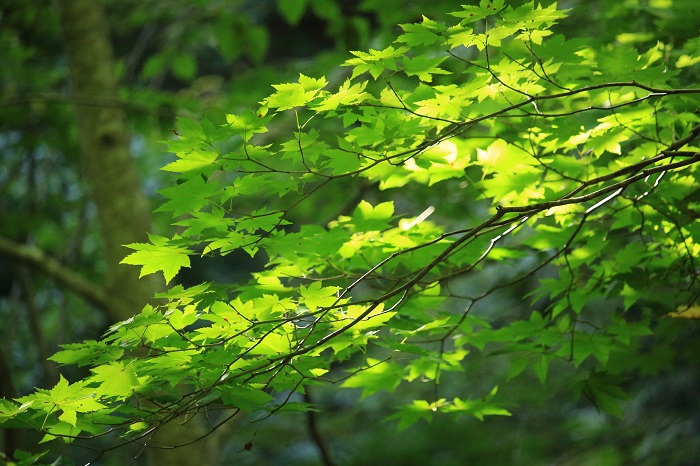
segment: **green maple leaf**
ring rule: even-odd
[[[123,361],[118,361],[102,365],[92,369],[93,374],[92,381],[99,382],[101,386],[97,389],[97,393],[103,395],[121,397],[126,397],[130,395],[139,382],[135,372],[135,368],[133,364],[129,364],[125,365]]]
[[[191,150],[188,152],[175,152],[179,159],[164,166],[161,170],[179,173],[183,173],[188,171],[199,170],[212,167],[219,156],[218,151],[212,147],[208,146],[200,146],[195,150]]]
[[[300,73],[298,81],[300,85],[301,84],[305,91],[316,91],[321,89],[326,86],[328,82],[325,77],[318,78],[314,78],[303,75],[305,74]]]
[[[421,24],[401,24],[400,26],[405,32],[396,40],[410,46],[425,45],[430,45],[441,42],[445,39],[441,34],[447,29],[443,23],[438,23],[423,16],[423,20]]]
[[[391,420],[398,420],[398,430],[402,431],[419,421],[424,420],[430,422],[432,419],[434,411],[446,401],[443,397],[435,402],[432,403],[425,400],[415,400],[410,404],[399,407],[399,411],[387,418]]]
[[[219,192],[216,181],[209,180],[207,183],[201,176],[197,175],[185,182],[172,187],[164,188],[158,192],[169,200],[155,211],[172,211],[174,217],[190,212],[195,212],[209,203],[208,198]]]
[[[228,124],[235,134],[240,134],[243,140],[247,142],[257,133],[263,133],[267,132],[267,128],[263,125],[271,120],[272,116],[261,117],[261,114],[247,114],[241,115],[227,114],[226,119]]]
[[[503,14],[503,18],[508,21],[522,24],[526,28],[530,30],[544,26],[548,26],[553,24],[559,19],[566,17],[565,11],[557,10],[557,6],[554,4],[547,7],[543,7],[539,5],[533,9],[531,4],[527,4],[519,7],[513,10],[507,11]]]
[[[371,358],[367,358],[368,368],[358,371],[344,381],[342,387],[358,388],[362,389],[361,397],[364,399],[369,396],[382,390],[391,391],[397,388],[404,375],[403,369],[397,364],[393,362],[381,362]]]
[[[54,388],[47,390],[37,390],[36,394],[19,399],[20,402],[33,402],[34,406],[48,413],[59,411],[63,412],[57,417],[62,421],[75,427],[77,420],[77,413],[95,412],[106,407],[95,400],[96,393],[94,389],[84,387],[85,382],[81,381],[71,384],[61,375],[59,381]]]
[[[129,248],[136,250],[121,261],[122,264],[137,265],[142,265],[140,277],[160,271],[162,271],[167,284],[171,281],[181,268],[190,266],[189,249],[184,247],[171,244],[168,238],[155,235],[149,235],[152,244],[142,243],[133,243],[125,246]]]
[[[327,287],[322,287],[320,281],[316,281],[307,287],[300,287],[300,293],[304,299],[304,302],[311,312],[314,312],[319,307],[329,306],[335,303],[338,299],[336,294],[340,288],[335,286]]]
[[[358,104],[366,100],[371,96],[364,91],[367,84],[366,82],[359,83],[354,85],[350,85],[350,80],[346,80],[344,84],[339,89],[337,93],[328,95],[320,104],[310,107],[317,111],[328,111],[336,109],[339,106],[345,106]]]
[[[315,98],[321,88],[325,86],[328,82],[323,77],[318,79],[310,78],[300,73],[299,83],[287,83],[272,85],[277,91],[262,102],[267,108],[275,108],[279,111],[286,110],[305,105],[310,101]]]
[[[82,343],[73,343],[61,345],[62,350],[47,359],[49,359],[63,365],[70,364],[74,364],[81,366],[88,364],[99,363],[107,360],[120,358],[123,353],[123,349],[111,346],[103,341],[86,340]]]
[[[420,55],[413,58],[407,58],[403,60],[405,71],[408,76],[417,76],[421,81],[428,82],[432,82],[432,74],[450,74],[450,72],[438,67],[439,64],[444,61],[446,57],[428,57],[424,55]]]
[[[0,421],[4,421],[11,418],[16,416],[30,408],[32,405],[32,401],[27,401],[20,405],[18,405],[11,401],[3,399],[0,399]]]
[[[354,66],[351,80],[365,72],[369,72],[375,80],[380,76],[385,69],[395,70],[395,62],[397,58],[402,58],[409,49],[406,47],[400,47],[396,49],[390,46],[383,50],[378,50],[370,49],[369,52],[351,51],[351,53],[357,57],[346,61],[343,66]]]

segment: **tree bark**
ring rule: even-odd
[[[118,265],[128,252],[122,245],[147,241],[146,233],[151,227],[150,208],[140,186],[137,172],[130,150],[130,138],[127,128],[125,110],[120,105],[78,104],[76,110],[83,174],[97,209],[106,267],[106,291],[115,304],[109,317],[114,321],[124,320],[138,312],[153,295],[156,288],[154,280],[138,280],[138,268]],[[73,92],[77,102],[118,101],[118,87],[107,22],[98,2],[94,0],[62,0],[58,3]]]
[[[81,149],[81,164],[84,176],[97,209],[106,266],[106,295],[115,303],[109,317],[114,321],[124,320],[139,312],[161,285],[151,280],[139,280],[137,267],[118,265],[128,252],[123,245],[135,242],[147,242],[146,232],[151,228],[150,208],[140,186],[138,175],[130,150],[130,137],[128,133],[124,108],[118,105],[100,106],[99,102],[118,102],[118,87],[107,21],[97,0],[59,0],[58,4],[73,92],[76,103],[76,112]],[[154,465],[188,466],[217,463],[215,457],[219,449],[212,445],[213,439],[207,438],[207,442],[176,449],[150,448],[147,456]],[[158,440],[162,446],[188,444],[206,432],[203,423],[195,419],[183,425],[171,424],[161,430]]]

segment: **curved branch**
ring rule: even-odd
[[[114,306],[103,289],[80,274],[74,271],[39,248],[32,246],[20,244],[6,238],[0,237],[0,254],[23,262],[41,271],[64,286],[75,292],[108,314],[114,311]]]

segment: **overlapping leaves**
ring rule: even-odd
[[[286,402],[270,395],[303,389],[307,383],[340,382],[367,395],[419,379],[439,385],[446,373],[459,371],[470,350],[488,350],[519,355],[504,378],[514,378],[528,369],[544,383],[552,360],[564,360],[580,371],[581,389],[614,415],[620,394],[605,388],[609,355],[624,351],[634,338],[648,334],[655,305],[692,307],[698,296],[697,178],[698,90],[677,88],[678,71],[662,61],[662,44],[640,54],[621,49],[597,50],[553,34],[551,27],[565,12],[531,4],[514,9],[504,3],[485,0],[454,13],[459,22],[451,25],[426,18],[403,28],[397,42],[380,50],[352,53],[350,78],[331,91],[327,79],[301,75],[297,83],[280,83],[255,113],[228,116],[226,125],[182,120],[180,138],[168,143],[178,159],[163,169],[179,174],[178,183],[162,191],[167,200],[159,210],[171,212],[181,231],[171,238],[152,236],[150,244],[132,244],[124,263],[142,266],[141,275],[162,271],[169,283],[194,255],[224,255],[239,249],[265,258],[268,264],[245,284],[206,284],[187,289],[178,285],[162,296],[168,303],[148,308],[107,332],[105,344],[121,349],[113,355],[95,342],[69,346],[54,358],[60,362],[93,364],[92,375],[70,386],[64,379],[53,391],[35,393],[12,415],[52,435],[78,435],[90,415],[116,413],[109,423],[122,427],[125,438],[139,437],[168,416],[215,408],[276,411]],[[482,416],[509,414],[497,403],[495,387],[481,398],[455,393],[410,403],[395,414],[401,428],[439,412]],[[488,302],[495,290],[542,277],[532,297],[540,309],[497,326],[470,314],[475,305]],[[445,205],[405,209],[411,188],[432,189]],[[607,320],[598,326],[584,324],[593,298],[612,306]],[[464,276],[483,284],[465,294],[452,291],[463,286]],[[135,394],[167,408],[152,411],[135,401]],[[640,306],[638,322],[626,322],[623,311]],[[513,273],[490,273],[497,264],[509,264]],[[460,218],[440,214],[456,203]],[[326,218],[317,213],[328,204],[333,215]],[[89,358],[90,348],[99,348],[101,357]],[[284,122],[269,137],[274,119]],[[351,196],[342,191],[355,186],[359,195]]]

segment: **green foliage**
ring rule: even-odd
[[[179,231],[170,237],[151,235],[149,244],[132,244],[123,263],[141,266],[141,276],[160,271],[170,283],[193,256],[224,256],[240,249],[266,262],[246,284],[206,283],[192,287],[172,286],[158,304],[111,328],[102,340],[69,345],[52,358],[59,363],[89,365],[91,374],[72,384],[66,381],[13,402],[3,401],[2,417],[68,441],[117,431],[120,443],[145,438],[174,417],[209,410],[278,412],[285,409],[292,392],[303,392],[306,386],[334,383],[361,390],[363,397],[425,382],[434,387],[433,396],[395,407],[399,430],[439,415],[510,415],[496,391],[511,380],[530,373],[546,387],[555,364],[563,364],[577,375],[577,394],[611,415],[621,416],[621,381],[639,371],[639,363],[615,364],[672,311],[696,304],[699,292],[695,259],[700,251],[697,217],[699,89],[681,86],[697,59],[697,38],[672,62],[670,45],[659,43],[639,52],[631,47],[594,47],[554,32],[555,24],[567,14],[553,5],[509,6],[503,2],[482,0],[478,6],[465,6],[450,17],[405,24],[396,42],[378,50],[356,51],[345,64],[351,76],[336,88],[326,77],[299,76],[298,81],[278,84],[255,112],[227,115],[225,123],[181,119],[178,138],[167,142],[177,159],[163,168],[177,176],[177,183],[160,191],[167,200],[158,210],[171,213]],[[515,356],[502,379],[479,394],[446,382],[468,364],[470,352]],[[536,281],[529,314],[520,317],[495,307],[497,291]],[[407,211],[402,200],[418,189],[436,193],[443,204]],[[280,12],[292,23],[317,2],[279,2]],[[190,76],[196,63],[172,63],[175,75]],[[442,215],[452,207],[464,215]],[[506,265],[510,273],[493,273]]]

